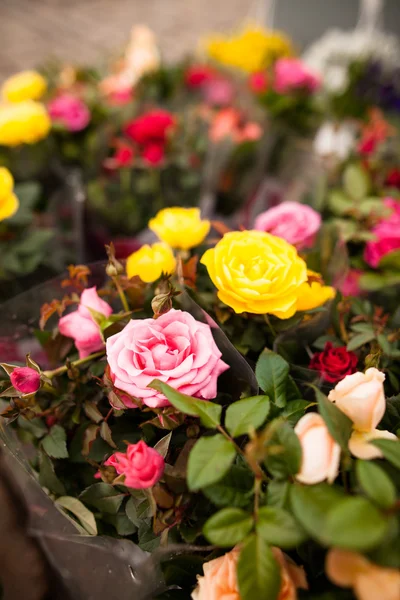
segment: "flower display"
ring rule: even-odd
[[[47,83],[44,77],[35,71],[23,71],[8,78],[2,85],[1,92],[3,99],[8,102],[15,103],[31,100],[40,100],[46,91],[47,87]]]
[[[262,136],[262,130],[259,124],[254,122],[242,122],[242,115],[239,111],[233,108],[227,108],[221,110],[216,114],[210,127],[209,136],[212,141],[217,143],[227,138],[231,138],[236,143],[242,143],[248,141],[256,141]]]
[[[321,306],[335,297],[336,293],[335,289],[333,287],[324,285],[320,275],[308,269],[307,274],[307,282],[302,284],[299,288],[298,292],[297,309],[299,311],[303,311],[312,310]]]
[[[310,362],[310,368],[319,371],[324,379],[331,383],[336,383],[348,375],[355,373],[358,362],[358,358],[355,353],[347,350],[345,346],[339,347],[334,347],[330,341],[326,342],[323,352],[315,352]]]
[[[307,270],[305,262],[298,256],[295,248],[282,239],[267,233],[258,231],[228,232],[214,248],[206,251],[201,260],[207,268],[210,277],[217,289],[219,299],[239,313],[246,312],[261,314],[271,314],[283,319],[289,318],[296,312],[299,288],[307,279]]]
[[[80,358],[84,358],[94,352],[98,351],[104,346],[104,342],[100,334],[100,329],[91,310],[105,317],[111,315],[112,311],[111,306],[99,297],[95,287],[83,291],[81,295],[78,310],[71,313],[61,318],[58,325],[60,333],[73,339],[78,350]]]
[[[321,216],[312,208],[308,206],[297,202],[289,201],[285,201],[275,207],[271,208],[257,216],[254,225],[254,229],[267,232],[282,238],[299,249],[307,248],[313,245],[316,236],[321,226]]]
[[[156,377],[183,393],[206,399],[215,398],[218,378],[228,367],[221,359],[221,354],[214,341],[209,326],[197,321],[188,313],[178,310],[171,310],[157,319],[131,320],[121,332],[108,338],[107,343],[107,358],[115,387],[143,401],[147,406],[157,407],[169,405],[169,401],[163,394],[147,387]]]
[[[381,220],[371,231],[374,237],[374,239],[367,242],[364,253],[364,258],[367,264],[374,268],[378,267],[381,260],[389,253],[400,248],[400,202],[390,199],[385,199],[384,203],[388,208],[392,209],[392,213],[390,217]]]
[[[159,481],[163,474],[164,468],[164,459],[156,450],[148,446],[143,440],[135,444],[129,444],[125,453],[117,452],[108,459],[105,464],[108,466],[113,466],[116,470],[118,474],[124,476],[124,483],[128,488],[137,489],[145,489],[153,487]]]
[[[28,367],[16,367],[10,375],[10,379],[11,383],[17,391],[23,394],[31,394],[37,392],[40,387],[40,375],[35,369]]]
[[[326,480],[331,483],[335,480],[339,472],[340,452],[340,447],[331,436],[324,421],[320,415],[316,413],[307,413],[298,422],[294,430],[300,440],[302,451],[302,459],[301,468],[295,478],[302,483],[309,484],[314,484]]]
[[[140,145],[144,146],[151,143],[165,143],[168,134],[175,125],[175,120],[172,114],[164,110],[154,110],[144,114],[137,118],[131,121],[125,125],[125,133],[130,139]]]
[[[126,269],[128,277],[131,278],[138,275],[143,282],[150,283],[156,281],[163,273],[170,274],[174,272],[176,267],[176,260],[169,246],[162,243],[156,243],[150,246],[144,244],[140,249],[133,253],[127,258]]]
[[[48,108],[49,114],[53,122],[64,126],[69,132],[76,132],[86,128],[89,123],[91,117],[90,112],[86,104],[81,99],[70,94],[64,93],[50,101],[47,108]]]
[[[200,209],[196,208],[191,209],[176,207],[171,207],[158,212],[156,216],[149,221],[149,227],[161,240],[172,248],[184,250],[188,250],[201,244],[208,234],[210,227],[210,221],[201,219]]]
[[[8,169],[4,167],[0,167],[0,222],[12,216],[18,211],[19,205],[19,201],[16,195],[13,193],[14,183],[13,177]]]
[[[293,90],[297,90],[299,89],[312,92],[317,89],[320,83],[318,77],[311,72],[299,59],[293,58],[279,58],[274,65],[274,90],[280,94],[284,94]]]
[[[9,104],[0,106],[0,145],[9,146],[13,147],[23,144],[34,144],[47,137],[51,127],[51,121],[44,106],[40,103],[32,100],[28,100],[14,104]]]
[[[284,56],[290,56],[293,51],[289,38],[279,32],[269,31],[259,27],[254,27],[250,26],[237,33],[227,37],[220,35],[211,36],[205,41],[206,49],[210,57],[222,64],[229,67],[233,67],[247,73],[257,72],[268,66],[279,57]]]
[[[337,548],[333,548],[328,553],[326,559],[326,569],[329,579],[337,585],[346,588],[352,588],[357,600],[373,600],[380,597],[390,600],[398,600],[399,596],[400,582],[400,571],[392,568],[387,568],[374,564],[364,556],[355,552],[344,550]]]

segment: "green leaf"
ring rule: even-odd
[[[365,498],[359,497],[348,497],[343,499],[332,508],[327,515],[324,528],[324,536],[330,545],[336,546],[345,549],[358,551],[362,552],[370,550],[381,542],[387,533],[388,525],[387,519],[383,515],[370,501]]]
[[[53,464],[49,457],[43,452],[40,452],[39,457],[40,465],[39,478],[39,482],[41,486],[47,488],[51,492],[61,496],[67,493],[62,482],[58,478],[55,472]]]
[[[400,270],[400,250],[394,250],[389,252],[380,259],[379,263],[379,268],[391,270]]]
[[[313,386],[318,404],[320,413],[331,435],[344,451],[347,451],[348,447],[348,443],[352,430],[352,421],[341,411],[317,388]]]
[[[231,465],[236,455],[236,451],[232,443],[220,434],[210,437],[204,437],[198,440],[190,453],[188,463],[188,488],[194,491],[219,481],[223,478]]]
[[[253,517],[242,509],[236,508],[224,508],[207,520],[203,528],[203,532],[205,536],[211,543],[221,547],[231,547],[242,541],[252,529],[253,525]]]
[[[83,408],[85,413],[87,417],[95,423],[99,423],[103,420],[103,416],[99,410],[96,404],[92,402],[87,401],[83,404]]]
[[[398,469],[400,469],[400,441],[396,440],[380,439],[376,439],[369,442],[380,449],[385,459]]]
[[[347,345],[347,349],[348,351],[352,351],[357,349],[367,343],[371,341],[376,337],[374,331],[369,331],[371,332],[366,332],[360,333],[352,337],[350,341],[349,341]]]
[[[280,414],[293,428],[300,418],[304,415],[307,408],[314,405],[314,403],[301,399],[289,401],[285,407]]]
[[[396,489],[390,478],[376,463],[370,461],[358,460],[357,459],[356,468],[357,479],[360,486],[369,498],[379,506],[385,509],[391,508],[396,500]]]
[[[101,438],[113,448],[116,449],[117,447],[113,439],[112,438],[112,433],[110,428],[107,422],[103,421],[100,426],[100,434]]]
[[[114,526],[119,536],[128,536],[134,534],[138,528],[130,520],[125,514],[121,514],[111,515],[109,514],[104,517],[104,520]]]
[[[366,171],[360,166],[356,164],[350,164],[345,170],[343,176],[343,185],[345,192],[355,200],[361,200],[368,195],[370,187],[370,179]]]
[[[265,349],[261,354],[257,362],[255,373],[259,386],[272,401],[279,407],[284,407],[286,403],[286,384],[289,373],[289,364],[279,355],[267,349]]]
[[[270,404],[267,396],[254,396],[237,401],[229,406],[226,413],[225,425],[229,432],[234,438],[249,433],[252,429],[256,429],[262,425],[267,417],[270,409]]]
[[[288,549],[292,548],[300,544],[306,539],[306,535],[291,515],[285,509],[269,506],[265,506],[259,509],[257,524],[257,532],[264,540],[270,544],[281,548]]]
[[[89,535],[97,535],[97,527],[96,523],[95,518],[92,512],[87,509],[77,498],[66,496],[62,496],[55,501],[56,506],[62,507],[74,515],[85,529]]]
[[[274,479],[269,482],[267,489],[267,505],[282,508],[286,506],[288,500],[290,489],[290,485],[289,481],[285,481]]]
[[[218,482],[209,486],[203,488],[202,491],[206,497],[218,507],[228,506],[235,507],[246,507],[250,501],[249,496],[254,486],[254,477],[250,471],[246,468],[233,465],[225,477]]]
[[[155,379],[147,386],[164,394],[173,406],[185,414],[192,416],[197,416],[200,418],[203,425],[208,428],[216,428],[220,423],[222,408],[220,405],[207,401],[197,399],[179,392],[167,384],[159,380]]]
[[[271,474],[278,478],[282,479],[297,474],[300,470],[302,454],[301,446],[298,437],[287,422],[281,421],[271,437],[267,447],[268,453],[265,463]]]
[[[54,425],[51,429],[48,435],[44,437],[41,443],[43,448],[48,455],[54,458],[68,458],[68,452],[66,442],[66,435],[65,431],[62,427],[58,425]]]
[[[155,444],[154,449],[165,459],[167,455],[172,435],[172,431],[162,438]]]
[[[126,515],[133,524],[137,527],[139,527],[141,522],[141,518],[139,517],[137,513],[137,509],[133,498],[131,497],[128,501],[125,508]]]
[[[346,195],[343,191],[339,190],[332,190],[328,197],[328,204],[329,208],[334,214],[339,216],[344,215],[350,212],[354,207],[354,201]]]
[[[329,544],[325,535],[325,525],[328,513],[336,504],[342,500],[343,495],[338,489],[324,483],[311,486],[304,486],[297,484],[293,485],[290,492],[290,501],[292,510],[296,519],[308,534],[325,545]]]
[[[263,598],[268,598],[268,600],[277,600],[279,594],[281,582],[280,569],[268,544],[258,535],[252,534],[246,540],[240,553],[237,569],[237,573],[240,595],[241,600],[260,600]]]
[[[94,484],[87,488],[80,494],[79,498],[86,504],[93,506],[102,512],[110,514],[116,514],[118,511],[125,496],[123,493],[121,493],[111,485],[103,482],[99,482]]]

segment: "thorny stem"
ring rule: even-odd
[[[125,294],[117,278],[113,277],[112,279],[115,285],[122,303],[125,312],[130,312],[130,308]]]
[[[64,373],[68,370],[69,366],[76,367],[91,361],[97,358],[102,357],[105,353],[105,349],[96,353],[90,355],[84,358],[72,362],[68,365],[64,365],[55,369],[51,371],[45,371],[44,374],[47,378],[51,379],[54,377]]]

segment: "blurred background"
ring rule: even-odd
[[[52,57],[67,61],[86,63],[99,61],[99,57],[119,48],[125,43],[133,23],[146,23],[155,31],[164,55],[168,60],[177,59],[190,50],[202,35],[213,30],[220,31],[234,27],[246,17],[264,19],[272,16],[274,26],[287,32],[299,45],[304,46],[321,36],[326,29],[334,28],[350,29],[356,25],[359,7],[359,0],[282,0],[271,2],[260,0],[128,0],[0,0],[0,37],[3,47],[0,59],[0,77],[8,76],[18,70],[33,67]],[[400,33],[400,0],[386,0],[384,12],[384,25],[388,32]]]

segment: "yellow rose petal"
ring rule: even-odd
[[[10,146],[11,147],[23,144],[33,144],[48,136],[51,126],[51,121],[43,104],[30,100],[16,104],[0,105],[0,145]]]
[[[172,250],[166,245],[161,243],[156,243],[151,246],[146,244],[128,257],[126,264],[126,268],[128,279],[138,275],[142,281],[146,283],[152,283],[161,277],[162,273],[171,274],[175,271],[176,263]]]
[[[191,208],[171,207],[159,211],[155,217],[149,221],[149,227],[160,239],[171,247],[183,250],[188,250],[199,245],[203,242],[209,231],[210,227],[210,222],[206,220],[201,220],[200,208]]]
[[[2,95],[4,100],[14,103],[17,103],[28,100],[38,100],[45,94],[47,87],[47,83],[44,77],[35,71],[23,71],[25,72],[18,73],[8,78],[4,83],[1,90]]]
[[[308,269],[308,278],[310,279],[299,288],[298,295],[297,310],[302,311],[311,310],[323,305],[329,300],[333,299],[336,295],[336,290],[332,287],[324,285],[320,275]]]
[[[0,222],[14,215],[18,211],[19,205],[19,201],[16,195],[12,193],[4,199],[0,199]]]
[[[8,169],[4,167],[0,167],[0,201],[6,198],[12,193],[14,185],[14,180],[12,175]]]

